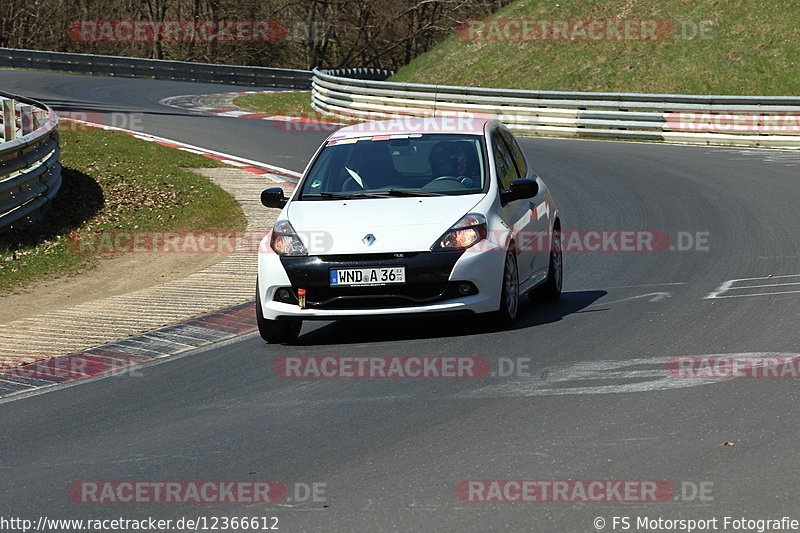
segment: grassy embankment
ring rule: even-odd
[[[590,0],[563,0],[559,2],[536,0],[519,0],[494,14],[493,19],[558,20],[569,19],[639,19],[668,21],[659,24],[659,36],[669,34],[670,27],[678,33],[662,40],[596,41],[470,41],[467,31],[454,33],[434,49],[416,58],[398,72],[393,81],[456,85],[546,90],[705,94],[800,95],[800,40],[797,32],[800,25],[800,9],[795,1],[756,2],[740,0],[610,0],[600,3]],[[710,21],[705,39],[699,34],[702,21]]]
[[[61,160],[63,167],[63,186],[43,220],[35,225],[0,235],[0,295],[21,288],[34,281],[77,274],[93,266],[97,261],[116,254],[81,253],[68,244],[70,232],[147,231],[170,231],[239,230],[245,227],[246,221],[239,205],[232,196],[204,177],[184,168],[219,166],[216,162],[198,155],[139,140],[125,134],[75,126],[67,122],[61,122]]]

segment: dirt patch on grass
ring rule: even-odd
[[[77,276],[73,276],[31,284],[18,293],[4,295],[0,309],[0,324],[40,314],[60,308],[64,308],[101,298],[122,294],[149,287],[174,279],[182,278],[207,266],[221,261],[227,254],[125,254],[98,262],[95,268],[90,269]]]

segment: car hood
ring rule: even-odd
[[[309,255],[340,254],[356,254],[394,252],[416,252],[429,250],[436,239],[473,208],[484,198],[484,194],[455,196],[309,201],[291,201],[285,214],[308,249]],[[371,245],[367,245],[364,240],[371,233],[375,239]]]

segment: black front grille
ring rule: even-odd
[[[415,305],[435,301],[441,298],[447,290],[448,283],[440,283],[389,285],[374,287],[315,287],[306,289],[306,299],[308,307],[333,309],[340,308],[376,308]]]

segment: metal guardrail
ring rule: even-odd
[[[396,73],[392,70],[371,68],[367,67],[359,67],[355,68],[328,69],[324,70],[325,73],[331,76],[364,80],[383,81]]]
[[[0,145],[0,231],[17,228],[33,221],[42,214],[61,187],[61,166],[58,160],[60,152],[58,130],[58,117],[52,109],[42,103],[23,97],[0,92],[0,104],[3,136]]]
[[[369,120],[402,116],[471,116],[495,118],[502,121],[515,133],[544,136],[640,140],[703,144],[800,148],[800,96],[738,96],[538,91],[416,84],[380,81],[371,75],[367,80],[356,71],[333,71],[314,69],[312,83],[312,105],[317,111],[340,118]]]
[[[151,77],[155,79],[166,79],[198,82],[217,83],[308,90],[311,85],[311,71],[249,66],[226,65],[114,56],[69,53],[20,49],[0,48],[0,66],[27,69],[41,69],[125,77]]]

